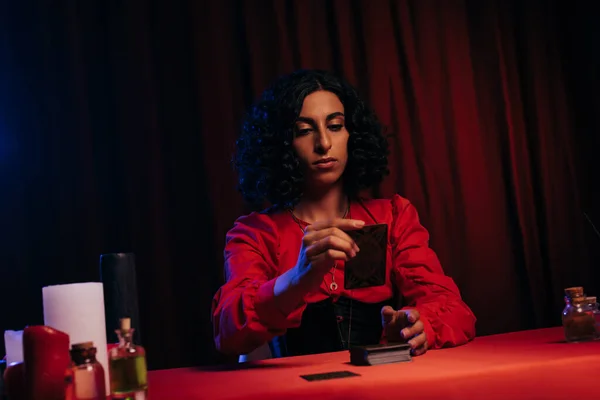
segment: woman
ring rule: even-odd
[[[375,344],[379,342],[408,341],[414,355],[424,354],[428,349],[464,344],[475,336],[475,316],[463,301],[453,280],[445,275],[435,254],[428,246],[428,232],[420,225],[417,212],[408,200],[397,195],[390,199],[365,200],[358,196],[360,192],[380,183],[387,171],[387,145],[377,118],[347,82],[327,72],[302,70],[280,78],[262,96],[247,115],[237,146],[236,164],[239,174],[239,188],[246,199],[254,203],[269,202],[272,207],[239,218],[228,234],[224,253],[227,281],[219,290],[213,299],[213,319],[215,342],[220,351],[231,354],[246,354],[269,342],[276,357],[343,350],[352,345]],[[361,251],[348,233],[372,224],[388,224],[385,284],[378,286],[348,290],[344,286],[344,265]],[[397,310],[396,294],[402,299],[404,306]]]

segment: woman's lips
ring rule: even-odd
[[[317,161],[313,163],[317,169],[330,169],[336,165],[337,161],[337,160],[333,158],[326,158]]]

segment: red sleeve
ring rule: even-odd
[[[224,253],[225,261],[226,282],[215,294],[212,305],[212,314],[215,344],[219,351],[229,354],[246,354],[266,343],[274,337],[283,334],[287,328],[299,325],[302,312],[306,305],[302,305],[289,315],[284,315],[277,306],[274,291],[275,280],[280,274],[278,264],[279,244],[276,226],[268,216],[263,214],[254,213],[248,216],[239,218],[227,235]]]
[[[462,300],[458,288],[452,279],[445,275],[437,256],[429,246],[429,233],[420,223],[416,209],[411,203],[399,196],[395,196],[392,201],[392,216],[391,237],[393,264],[393,269],[398,287],[407,305],[404,309],[416,308],[425,326],[429,349],[461,345],[472,339],[475,335],[475,325],[476,319],[472,311]]]

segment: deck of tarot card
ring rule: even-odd
[[[377,365],[411,361],[410,345],[405,343],[398,344],[382,344],[366,346],[356,346],[351,348],[350,351],[351,364],[356,365]]]

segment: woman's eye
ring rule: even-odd
[[[302,136],[307,134],[312,130],[309,128],[304,128],[302,129],[297,129],[296,131],[296,135],[298,136]]]
[[[329,125],[329,129],[332,131],[336,132],[341,130],[343,127],[344,126],[340,124],[336,124],[334,125]]]

